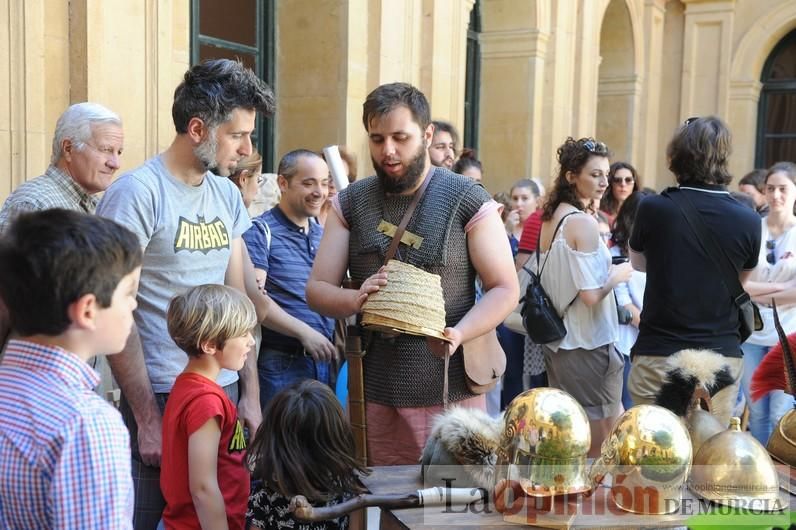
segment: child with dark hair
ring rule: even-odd
[[[305,530],[342,530],[348,528],[348,515],[334,520],[310,523],[298,523],[289,511],[290,498],[300,494],[315,506],[328,506],[340,503],[353,495],[366,491],[357,480],[357,473],[369,473],[355,458],[352,431],[340,405],[329,387],[317,381],[308,379],[281,391],[269,403],[264,411],[264,419],[250,447],[248,463],[253,479],[260,484],[251,495],[247,515],[250,529],[262,529],[301,528]]]
[[[249,477],[244,465],[246,443],[235,405],[216,380],[222,369],[240,371],[254,342],[250,331],[257,324],[254,306],[244,294],[233,288],[219,285],[209,284],[195,287],[173,298],[168,308],[167,319],[169,334],[177,345],[188,354],[188,364],[176,380],[166,405],[163,420],[163,453],[159,486],[167,503],[162,517],[166,528],[244,529],[246,500],[249,493]]]
[[[9,310],[12,328],[18,337],[9,341],[0,369],[0,528],[131,528],[133,495],[129,436],[119,413],[93,391],[101,377],[86,363],[92,357],[121,351],[131,331],[142,256],[136,236],[120,225],[105,219],[68,210],[52,209],[19,215],[0,242],[0,297]]]

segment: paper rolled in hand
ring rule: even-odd
[[[336,188],[338,192],[346,188],[348,184],[348,176],[344,168],[342,159],[337,145],[332,145],[323,148],[323,152],[328,165]]]

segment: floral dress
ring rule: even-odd
[[[248,507],[246,518],[248,525],[268,530],[281,530],[285,529],[298,530],[346,530],[349,525],[349,516],[345,515],[336,519],[314,522],[306,522],[295,519],[289,509],[290,499],[273,490],[263,483],[254,489],[249,498]],[[332,506],[343,502],[346,498],[335,498],[323,504],[313,504],[313,506]]]

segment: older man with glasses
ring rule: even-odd
[[[8,197],[0,211],[0,233],[5,231],[15,216],[22,212],[48,209],[57,207],[89,213],[94,213],[98,200],[95,194],[103,191],[111,184],[115,172],[119,169],[124,140],[121,120],[117,114],[99,104],[86,102],[72,105],[58,118],[54,135],[51,162],[44,174],[21,185]]]
[[[111,184],[115,172],[119,169],[124,139],[121,119],[116,113],[97,103],[84,102],[69,106],[57,120],[52,146],[52,153],[50,165],[43,174],[24,183],[11,193],[0,210],[0,235],[7,230],[14,218],[21,213],[56,208],[61,208],[93,214],[98,202],[96,194],[103,191]],[[0,350],[4,344],[9,331],[5,306],[0,299]]]

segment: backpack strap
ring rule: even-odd
[[[271,239],[271,231],[268,223],[264,220],[258,217],[253,219],[252,220],[253,225],[257,226],[260,231],[262,232],[265,237],[266,241],[266,248],[270,253]]]
[[[557,233],[561,227],[565,219],[571,215],[579,213],[583,213],[579,210],[575,210],[577,211],[570,212],[564,215],[559,221],[552,235],[551,240],[550,247],[548,250],[548,254],[545,259],[544,263],[542,263],[540,268],[541,238],[541,229],[539,232],[537,239],[537,244],[536,255],[538,276],[540,281],[543,268],[544,268],[549,257],[549,251],[553,244]]]

